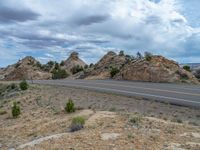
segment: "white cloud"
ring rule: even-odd
[[[192,27],[185,16],[182,12],[183,4],[181,0],[112,0],[109,1],[105,0],[75,0],[71,1],[67,0],[61,0],[57,1],[53,0],[28,0],[9,0],[3,2],[8,6],[13,6],[18,5],[27,8],[40,15],[40,17],[36,20],[7,25],[4,24],[0,25],[0,34],[3,37],[0,41],[5,42],[8,38],[13,39],[12,44],[16,47],[11,49],[14,51],[22,52],[35,51],[39,50],[45,53],[52,55],[58,60],[65,58],[71,51],[76,50],[89,62],[96,61],[107,51],[111,49],[116,49],[117,52],[120,49],[124,49],[127,53],[134,54],[139,50],[143,51],[148,50],[154,53],[163,54],[168,57],[183,61],[185,60],[181,57],[186,57],[189,52],[192,43],[199,43],[200,28],[196,28]],[[200,46],[194,46],[192,52],[195,53],[200,47]],[[1,51],[5,51],[5,47],[4,49],[0,45]]]

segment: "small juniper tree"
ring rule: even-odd
[[[26,80],[22,80],[24,81],[20,82],[20,89],[23,90],[27,90],[28,88],[28,82],[27,84]]]
[[[124,56],[125,55],[123,50],[122,49],[119,53],[119,56]]]
[[[61,61],[60,66],[64,66],[65,64],[65,62],[63,61]]]
[[[13,102],[12,110],[12,114],[13,118],[17,118],[21,113],[20,105],[19,107],[17,104],[17,102]]]
[[[112,78],[118,73],[121,71],[117,68],[111,68],[110,75]]]
[[[75,112],[75,108],[74,103],[70,98],[66,104],[65,111],[69,113]]]
[[[141,53],[140,52],[137,52],[136,56],[137,54],[137,59],[142,59],[143,57]]]
[[[182,67],[184,68],[183,69],[187,71],[191,72],[191,70],[190,66],[186,65]]]
[[[146,52],[144,53],[146,61],[151,61],[153,55],[149,52]]]

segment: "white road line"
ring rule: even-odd
[[[176,87],[172,87],[172,88],[186,90],[200,91],[200,86],[195,85],[193,86],[193,87],[186,87],[187,86],[183,84],[183,85],[180,84],[181,85],[181,86],[185,86],[185,87],[177,87],[178,84],[170,83],[160,83],[146,82],[139,82],[135,81],[137,82],[130,81],[130,82],[126,80],[124,81],[119,80],[119,82],[117,79],[117,82],[121,83],[122,84],[126,82],[127,83],[130,85],[132,85],[130,83],[138,84],[139,83],[144,85],[144,84],[148,83],[156,85],[160,84],[161,86],[165,85],[163,86],[171,88],[170,87],[172,86],[176,86]],[[94,80],[98,82],[100,81],[105,83],[106,82],[110,82],[111,84],[111,82],[115,83],[116,81],[110,80],[106,81],[107,80]],[[194,87],[195,86],[196,87],[194,90]]]
[[[176,91],[166,90],[159,89],[155,88],[151,88],[139,87],[134,86],[122,85],[111,84],[101,83],[94,83],[96,82],[92,83],[91,84],[102,85],[117,86],[129,88],[140,89],[150,90],[153,91],[158,91],[172,93],[182,94],[186,95],[199,96],[200,98],[200,94],[191,93],[183,92]],[[75,81],[78,83],[86,84],[90,84],[90,83],[81,82],[79,81]],[[74,84],[74,82],[68,81],[64,83],[70,83]]]

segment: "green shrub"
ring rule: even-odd
[[[12,110],[12,114],[13,118],[17,118],[21,113],[20,105],[19,107],[17,104],[17,102],[13,102]]]
[[[61,69],[60,68],[60,65],[56,62],[55,63],[54,69],[57,70]]]
[[[23,90],[27,90],[28,88],[28,82],[27,84],[26,80],[22,80],[24,81],[20,82],[20,89]]]
[[[11,84],[11,89],[16,89],[17,87],[18,86],[14,83]]]
[[[69,113],[75,112],[75,108],[74,103],[70,98],[66,104],[65,111]]]
[[[119,53],[119,56],[125,56],[124,51],[122,49]]]
[[[82,66],[78,65],[74,66],[71,70],[72,74],[75,74],[79,72],[84,70]]]
[[[65,62],[63,61],[61,61],[60,66],[64,66],[65,64]]]
[[[40,68],[41,70],[42,68],[42,64],[39,62],[37,62],[36,65],[36,67]]]
[[[88,69],[88,67],[90,66],[86,65],[85,64],[84,69]]]
[[[118,73],[119,73],[120,70],[117,68],[111,68],[110,75],[112,78]]]
[[[130,115],[129,121],[131,124],[138,127],[141,123],[142,121],[142,117],[138,115],[132,115],[131,117]]]
[[[67,78],[69,75],[66,71],[62,69],[57,69],[59,70],[54,69],[52,72],[52,79],[60,79]]]
[[[88,66],[91,68],[95,65],[92,63]]]
[[[139,52],[137,52],[136,56],[137,54],[136,58],[138,59],[142,59],[143,57],[141,53]]]
[[[76,117],[75,116],[72,120],[71,126],[70,127],[70,131],[73,132],[80,130],[84,127],[85,122],[85,118],[80,116]]]
[[[146,61],[151,61],[153,55],[149,52],[146,52],[144,53]]]
[[[56,62],[50,61],[48,63],[41,66],[41,68],[44,72],[45,71],[49,72],[53,67],[55,63]]]
[[[183,69],[187,71],[191,72],[191,70],[190,66],[186,65],[182,67],[184,68]]]
[[[185,73],[179,70],[177,70],[176,73],[180,76],[180,80],[184,82],[185,81],[189,79],[188,75]]]

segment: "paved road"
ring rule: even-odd
[[[144,98],[148,100],[149,99],[167,102],[174,104],[187,106],[191,106],[195,107],[200,108],[200,86],[192,85],[178,84],[156,83],[139,82],[125,81],[103,80],[36,80],[32,82],[38,84],[58,85],[72,87],[81,88],[98,91],[112,93],[120,94],[128,96],[140,97]]]

